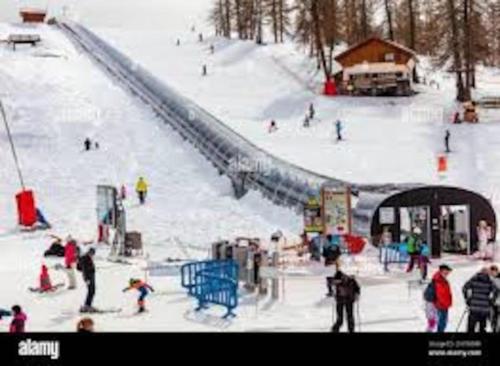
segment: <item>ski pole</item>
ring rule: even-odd
[[[335,324],[336,320],[335,321],[336,302],[334,297],[332,297],[332,326],[331,330],[333,331],[333,328]]]
[[[359,298],[357,302],[356,303],[357,313],[358,323],[359,331],[361,334],[362,330],[362,325],[361,316],[360,307]]]
[[[468,308],[466,308],[463,313],[461,317],[458,325],[456,331],[456,333],[458,333],[464,320],[465,316],[468,312]]]

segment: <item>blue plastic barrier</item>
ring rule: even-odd
[[[407,251],[407,246],[405,242],[400,244],[392,244],[380,247],[379,254],[379,262],[384,265],[384,271],[389,272],[389,264],[401,264],[408,263],[410,258]]]
[[[384,265],[384,269],[387,273],[389,270],[389,264],[404,264],[409,262],[410,258],[408,251],[408,247],[406,243],[396,243],[380,247],[379,254],[379,262]],[[426,244],[422,244],[422,255],[426,256],[430,256],[430,247]]]
[[[224,307],[228,310],[223,318],[235,317],[233,310],[237,308],[238,304],[238,264],[233,261],[205,261],[199,262],[189,263],[181,267],[181,283],[182,287],[188,290],[189,295],[195,297],[198,301],[198,306],[197,311],[207,308],[209,304],[219,305]]]

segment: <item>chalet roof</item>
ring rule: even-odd
[[[346,50],[335,57],[335,60],[340,63],[343,58],[349,54],[367,45],[372,42],[381,42],[386,44],[402,52],[407,54],[413,58],[417,57],[416,53],[413,50],[395,42],[388,40],[382,39],[378,37],[370,37],[352,46]]]

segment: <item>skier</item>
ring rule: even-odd
[[[436,327],[438,323],[438,315],[437,310],[434,303],[435,301],[435,288],[432,282],[428,286],[424,292],[425,312],[426,317],[427,321],[427,327],[426,331],[429,333],[433,333],[436,331]]]
[[[12,314],[13,318],[10,324],[10,328],[9,332],[12,333],[24,333],[25,331],[25,326],[27,319],[27,317],[25,313],[24,313],[19,305],[14,305],[11,310],[12,310]]]
[[[492,306],[495,302],[497,295],[497,290],[495,285],[490,277],[488,268],[485,268],[473,276],[463,287],[463,295],[469,310],[467,333],[475,333],[479,324],[479,333],[485,333],[488,319],[492,312]]]
[[[304,121],[303,126],[306,128],[310,127],[310,119],[308,115],[306,115]]]
[[[180,46],[181,42],[180,43],[180,39],[177,39],[176,44],[178,46]]]
[[[407,239],[407,251],[410,257],[409,265],[407,269],[407,273],[412,272],[416,262],[419,266],[419,261],[421,256],[422,248],[422,243],[420,237],[422,233],[421,229],[419,227],[415,227],[410,235]]]
[[[145,202],[145,201],[148,191],[148,185],[144,178],[142,177],[140,177],[136,185],[136,192],[137,192],[140,203],[142,206]]]
[[[145,306],[145,300],[147,296],[148,296],[150,291],[154,293],[154,291],[153,287],[146,283],[140,280],[136,279],[130,279],[129,284],[129,286],[123,290],[124,293],[130,290],[134,289],[138,291],[139,293],[138,302],[137,300],[138,308],[138,313],[142,313],[146,311]]]
[[[91,149],[92,142],[91,141],[89,138],[86,138],[84,141],[84,150],[86,151],[90,151]]]
[[[74,240],[69,236],[66,244],[64,248],[65,268],[66,273],[68,278],[68,290],[76,289],[77,284],[76,280],[75,267],[77,262],[79,249],[75,240]]]
[[[312,102],[309,107],[309,119],[313,120],[315,116],[315,110],[314,105]]]
[[[210,46],[210,50],[211,54],[214,54],[215,52],[215,47],[212,43]]]
[[[52,284],[48,270],[47,266],[44,263],[41,267],[41,272],[39,276],[39,287],[36,291],[42,293],[51,292],[55,290],[56,289]]]
[[[460,114],[458,111],[454,113],[453,120],[453,124],[460,124],[461,122],[460,118]]]
[[[202,71],[202,75],[205,76],[209,75],[208,74],[207,65],[205,65],[207,64],[203,65]]]
[[[94,321],[90,318],[82,318],[77,324],[77,332],[80,333],[93,333],[94,331]]]
[[[429,251],[426,251],[423,249],[427,246],[423,244],[419,259],[419,264],[421,276],[421,283],[423,283],[427,280],[428,272],[428,266],[431,262],[429,256]]]
[[[269,133],[271,134],[277,131],[278,129],[277,124],[275,120],[272,120],[270,123],[268,130]]]
[[[94,143],[94,147],[97,151],[98,150],[100,146],[98,142],[96,142]]]
[[[437,311],[438,323],[437,329],[438,333],[444,333],[446,329],[448,321],[448,313],[453,303],[453,299],[450,285],[447,279],[452,270],[448,265],[442,264],[439,269],[433,277],[432,282],[428,285],[433,287],[435,294],[433,303]]]
[[[90,248],[88,253],[83,256],[79,259],[77,267],[82,273],[84,281],[87,285],[87,293],[84,306],[80,310],[81,313],[89,313],[97,311],[92,305],[95,294],[95,266],[93,258],[95,254],[95,248]]]
[[[199,33],[198,38],[200,43],[204,42],[203,41],[203,34],[201,33]]]
[[[125,185],[122,185],[120,189],[120,198],[122,201],[126,200],[127,196],[127,190]]]
[[[445,139],[445,145],[446,153],[450,153],[451,152],[450,147],[450,140],[451,134],[449,130],[446,130]]]
[[[496,288],[497,296],[495,302],[493,306],[492,323],[492,330],[496,333],[500,332],[499,316],[500,310],[500,276],[498,266],[494,265],[490,267],[490,275],[494,284]]]
[[[341,141],[343,140],[342,135],[343,126],[341,121],[339,120],[337,120],[335,125],[337,137],[337,141]]]
[[[332,328],[332,332],[338,333],[344,322],[344,309],[347,314],[348,330],[351,334],[355,332],[354,307],[354,303],[359,300],[360,292],[360,286],[354,277],[349,276],[338,270],[337,271],[334,277],[334,283],[336,287],[336,306],[337,320]]]

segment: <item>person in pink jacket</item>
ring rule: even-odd
[[[12,312],[13,318],[11,322],[9,332],[12,333],[24,333],[25,331],[25,326],[27,319],[27,317],[25,313],[24,313],[19,305],[16,305],[12,307]]]

